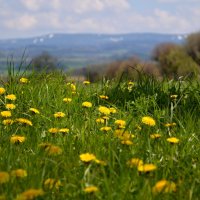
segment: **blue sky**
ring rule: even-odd
[[[48,0],[0,0],[0,38],[9,38],[30,37],[44,34],[55,33],[119,33],[144,32],[167,33],[189,33],[197,31],[200,31],[200,25],[199,21],[200,17],[200,0]]]

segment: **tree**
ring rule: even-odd
[[[200,32],[196,33],[194,33],[189,35],[186,40],[185,45],[186,52],[193,58],[196,63],[200,65]]]
[[[37,56],[32,59],[32,63],[33,69],[39,72],[45,71],[46,72],[55,71],[57,68],[57,59],[51,55],[47,52],[43,52],[42,54]]]

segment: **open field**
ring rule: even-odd
[[[15,199],[19,200],[40,199],[77,199],[129,200],[133,199],[142,200],[160,199],[198,200],[200,196],[200,163],[199,159],[200,151],[200,81],[181,78],[179,81],[169,80],[158,81],[146,75],[139,74],[138,80],[127,80],[125,76],[115,80],[103,80],[97,83],[81,82],[71,82],[69,77],[64,74],[57,73],[47,74],[23,74],[26,79],[21,79],[22,75],[18,75],[10,71],[7,83],[1,80],[0,91],[0,199]]]

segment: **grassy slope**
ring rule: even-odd
[[[19,77],[10,77],[10,81],[4,85],[7,95],[12,93],[17,96],[16,109],[12,111],[12,119],[23,117],[32,121],[33,126],[23,126],[16,123],[10,126],[3,126],[1,117],[0,132],[0,170],[9,172],[14,169],[21,168],[27,170],[28,175],[26,178],[12,179],[7,183],[1,184],[0,195],[5,194],[8,199],[14,199],[20,193],[30,188],[44,188],[43,182],[48,178],[53,178],[61,180],[63,186],[58,190],[45,190],[44,199],[138,199],[198,199],[200,195],[199,189],[200,175],[199,157],[200,149],[200,122],[199,118],[200,104],[200,91],[199,82],[193,81],[167,81],[159,82],[149,77],[141,76],[129,93],[127,86],[127,81],[122,80],[104,81],[85,86],[81,83],[77,83],[77,94],[73,95],[70,88],[66,83],[68,78],[60,74],[34,75],[29,76],[30,83],[25,84],[19,83]],[[135,135],[130,146],[122,144],[120,140],[113,135],[116,128],[115,119],[124,119],[127,123],[126,130]],[[107,124],[113,130],[106,133],[99,130],[103,125],[98,124],[94,121],[101,116],[98,110],[99,105],[117,108],[117,113],[111,114]],[[154,163],[158,169],[148,174],[138,172],[136,167],[131,168],[125,163],[133,157],[140,158],[145,163]],[[154,195],[152,189],[156,182],[162,179],[166,179],[175,182],[177,186],[176,192]],[[51,156],[46,154],[38,145],[43,142],[49,142],[62,148],[63,152],[61,155]],[[107,166],[102,166],[95,163],[85,164],[80,161],[79,155],[87,152],[95,154],[97,158],[106,162]],[[12,134],[24,135],[27,141],[18,145],[13,145],[9,141]],[[54,135],[48,132],[51,127],[70,128],[70,133],[63,135],[58,133]],[[141,124],[142,116],[152,116],[156,121],[156,126],[151,127]],[[85,194],[82,189],[89,184],[99,187],[99,192],[92,194]],[[181,142],[173,145],[165,140],[171,136],[179,138]],[[59,111],[63,112],[67,115],[61,119],[55,119],[53,114]],[[0,111],[5,110],[5,97],[0,95]],[[30,106],[40,110],[40,115],[32,115],[29,110]],[[82,102],[89,101],[93,104],[92,108],[82,108]],[[151,133],[161,133],[161,138],[155,140],[150,138]],[[67,104],[62,101],[64,97],[72,97],[72,102]],[[175,121],[176,127],[168,128],[163,125]],[[98,97],[102,94],[109,95],[109,100],[103,100]],[[176,102],[170,99],[171,94],[178,94]],[[138,130],[138,126],[142,126],[142,130]]]

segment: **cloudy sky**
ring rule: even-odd
[[[0,0],[0,38],[5,38],[28,37],[51,33],[119,33],[142,32],[173,33],[189,33],[197,31],[200,31],[200,25],[199,21],[200,17],[200,0]]]

